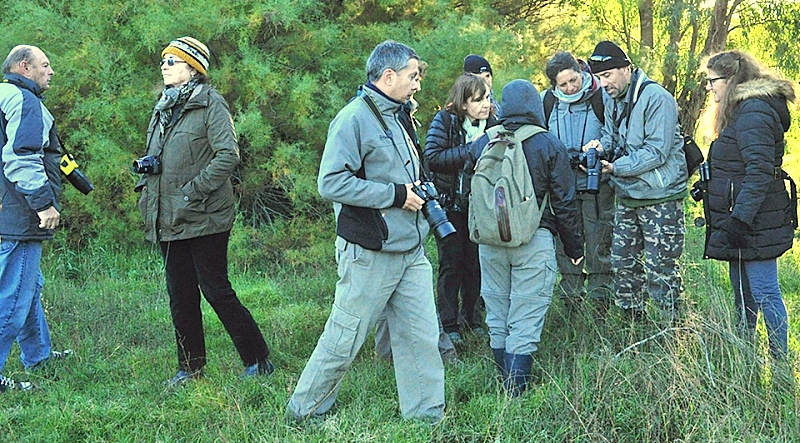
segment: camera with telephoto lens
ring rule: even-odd
[[[134,160],[133,165],[133,170],[135,173],[148,174],[161,174],[161,163],[159,157],[155,156],[145,156],[138,159]]]
[[[67,153],[62,156],[60,163],[60,169],[70,183],[84,195],[88,195],[95,188],[91,182],[78,168],[78,164],[72,155]]]
[[[570,157],[570,164],[574,169],[581,165],[586,168],[587,178],[586,189],[580,191],[590,194],[595,194],[599,193],[600,179],[602,165],[600,161],[606,158],[605,151],[599,151],[595,148],[589,148],[587,151],[574,154]]]
[[[690,195],[694,201],[698,202],[702,201],[707,191],[707,184],[710,179],[710,171],[708,163],[704,162],[699,166],[698,170],[700,179],[694,183],[692,188],[690,191]]]
[[[434,233],[435,237],[440,240],[457,231],[456,230],[441,207],[437,199],[439,195],[433,183],[434,182],[424,182],[419,185],[411,188],[414,193],[425,201],[422,208],[422,212]]]

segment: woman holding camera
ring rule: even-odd
[[[244,376],[269,375],[274,369],[268,358],[269,351],[262,334],[249,311],[241,304],[229,281],[227,271],[227,251],[230,231],[234,220],[234,197],[230,177],[240,160],[236,136],[226,100],[208,82],[209,50],[204,44],[191,37],[182,37],[172,41],[162,52],[161,71],[165,87],[154,109],[147,135],[147,155],[136,162],[143,175],[137,187],[142,193],[138,203],[144,219],[146,239],[159,244],[165,265],[166,282],[177,345],[178,373],[166,383],[171,386],[180,385],[202,376],[207,361],[200,303],[200,290],[215,311],[232,340],[245,366]]]
[[[576,266],[564,252],[563,243],[557,238],[556,256],[561,279],[559,283],[559,294],[569,314],[580,309],[580,303],[588,293],[594,315],[599,320],[605,318],[608,307],[614,296],[613,274],[610,260],[614,217],[614,192],[609,183],[608,177],[601,175],[598,181],[590,183],[585,168],[580,168],[582,147],[591,140],[598,139],[605,120],[604,111],[606,102],[611,106],[612,99],[600,86],[600,82],[589,70],[587,65],[566,51],[559,51],[548,61],[545,71],[552,87],[542,93],[545,118],[548,130],[562,141],[570,154],[572,168],[576,178],[577,201],[580,213],[579,228],[583,234],[586,261]]]
[[[441,196],[441,203],[450,221],[456,229],[455,233],[437,241],[439,268],[437,290],[438,297],[437,306],[443,327],[455,345],[464,343],[460,333],[459,315],[470,330],[483,332],[475,309],[480,293],[480,270],[477,245],[470,241],[468,226],[468,206],[469,184],[464,174],[465,164],[469,161],[472,142],[476,140],[490,127],[497,123],[493,114],[490,98],[491,92],[483,78],[472,74],[460,75],[451,90],[445,108],[436,114],[427,133],[424,156],[430,171],[434,173],[434,183]],[[461,305],[459,310],[459,291],[461,295]]]
[[[708,212],[709,216],[707,227],[710,231],[705,246],[705,257],[728,261],[740,324],[752,334],[755,330],[758,310],[763,313],[769,339],[770,355],[777,359],[785,358],[788,348],[787,334],[788,318],[778,283],[777,258],[792,247],[797,214],[784,182],[788,177],[781,169],[785,146],[784,134],[788,129],[791,121],[788,104],[796,98],[792,83],[774,76],[749,54],[734,50],[716,54],[708,60],[706,89],[712,93],[715,105],[714,126],[716,138],[709,150]]]

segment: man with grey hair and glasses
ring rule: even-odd
[[[419,57],[411,47],[392,41],[385,41],[374,48],[366,64],[368,83],[361,88],[361,93],[340,111],[330,125],[318,176],[318,191],[325,198],[332,201],[336,218],[336,254],[339,278],[330,315],[316,346],[299,379],[287,407],[287,415],[299,423],[308,419],[321,420],[333,405],[343,376],[353,361],[380,314],[386,309],[401,415],[434,423],[442,418],[444,410],[444,369],[437,345],[439,332],[433,294],[432,267],[425,255],[424,244],[429,228],[421,209],[425,201],[411,189],[421,181],[421,163],[412,141],[401,121],[403,106],[420,87]]]

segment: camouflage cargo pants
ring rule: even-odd
[[[624,309],[644,310],[648,294],[657,303],[661,310],[671,312],[679,304],[683,292],[682,279],[678,261],[683,251],[685,230],[683,206],[682,199],[636,208],[628,207],[617,202],[611,255],[616,291],[616,305]]]

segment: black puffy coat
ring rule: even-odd
[[[437,113],[432,122],[427,133],[424,153],[427,168],[432,172],[435,186],[441,195],[440,201],[445,211],[467,212],[468,204],[469,184],[464,175],[465,165],[474,161],[470,154],[472,147],[472,142],[465,141],[466,131],[462,128],[463,120],[445,110],[441,110]],[[491,114],[487,121],[486,128],[487,129],[497,124],[497,119]]]
[[[723,260],[734,260],[740,258],[746,261],[775,259],[792,247],[794,224],[796,213],[780,171],[785,146],[784,134],[791,124],[787,100],[794,97],[791,84],[785,81],[768,79],[756,79],[738,85],[734,93],[736,105],[734,116],[712,144],[709,152],[710,180],[708,184],[708,234],[705,247],[705,257]],[[744,223],[749,228],[739,234],[744,238],[746,245],[740,250],[731,246],[728,234],[719,228],[731,216]]]

